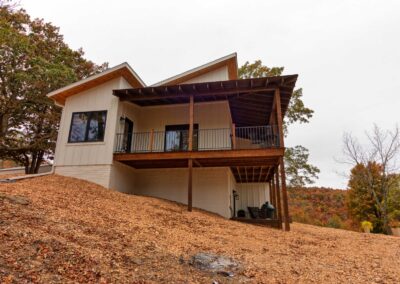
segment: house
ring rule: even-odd
[[[228,218],[238,218],[237,210],[244,210],[248,217],[248,207],[259,207],[268,200],[277,208],[273,219],[280,228],[285,222],[285,229],[289,230],[286,184],[283,164],[284,144],[282,121],[297,79],[297,75],[248,79],[238,79],[237,57],[234,53],[147,87],[127,62],[47,94],[63,109],[56,149],[54,168],[57,174],[84,179],[121,192],[158,197],[187,204],[189,212],[194,207],[202,208]]]

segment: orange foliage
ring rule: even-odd
[[[356,230],[357,228],[349,218],[346,203],[346,191],[336,189],[312,187],[310,188],[288,188],[290,212],[293,221],[303,223],[321,226],[346,229],[352,230]]]

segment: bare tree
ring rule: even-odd
[[[397,161],[400,155],[400,133],[398,125],[392,130],[383,130],[374,124],[373,130],[366,133],[368,144],[367,146],[361,145],[356,138],[349,133],[345,133],[343,137],[345,162],[353,166],[359,165],[363,165],[366,170],[360,177],[363,183],[367,185],[367,189],[373,198],[376,208],[379,210],[382,221],[384,231],[389,234],[390,230],[388,216],[388,200],[389,192],[393,187],[391,183],[393,182],[392,176],[398,171]],[[375,163],[381,166],[382,177],[377,181],[374,177],[370,167],[367,165],[371,163]]]

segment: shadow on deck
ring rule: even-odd
[[[246,223],[250,224],[261,225],[274,228],[280,229],[281,227],[281,221],[277,219],[254,219],[242,217],[232,217],[230,220]]]

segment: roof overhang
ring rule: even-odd
[[[268,125],[270,116],[273,110],[275,90],[279,88],[281,98],[282,116],[286,112],[298,75],[287,75],[283,76],[231,80],[212,82],[185,84],[166,86],[158,86],[141,88],[114,90],[113,94],[119,97],[121,101],[128,101],[140,106],[152,106],[174,104],[187,104],[192,94],[195,102],[202,102],[228,100],[233,121],[238,126],[247,126]]]
[[[194,78],[226,66],[227,66],[228,70],[228,79],[233,80],[238,79],[238,74],[237,53],[233,53],[215,60],[208,63],[192,69],[154,84],[151,86],[172,85],[181,84]]]
[[[128,63],[123,63],[111,68],[110,68],[102,72],[89,77],[56,90],[49,93],[47,96],[55,101],[60,106],[64,105],[67,98],[78,93],[82,92],[97,86],[118,77],[122,77],[129,82],[131,86],[136,88],[145,87],[146,85],[131,67]]]

